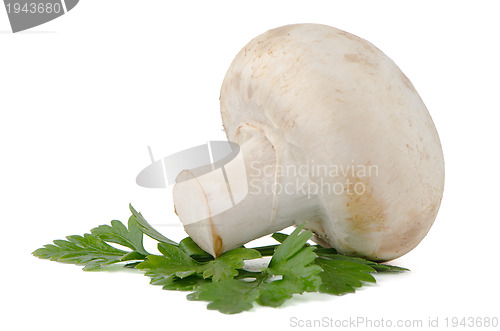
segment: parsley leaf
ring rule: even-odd
[[[135,218],[138,226],[141,231],[142,232],[152,238],[160,242],[171,244],[173,245],[177,245],[177,243],[167,238],[160,233],[149,224],[144,218],[141,213],[137,212],[132,206],[133,205],[129,205],[130,210]]]
[[[259,252],[253,249],[241,248],[236,248],[225,253],[213,260],[209,262],[205,265],[203,273],[203,277],[206,278],[212,277],[212,282],[217,282],[223,279],[227,279],[232,278],[238,275],[238,269],[243,268],[244,264],[244,260],[248,260],[260,258],[261,256]]]
[[[300,284],[299,288],[303,291],[315,291],[321,281],[318,275],[322,270],[320,266],[312,264],[315,260],[317,256],[314,252],[315,247],[305,246],[307,241],[311,238],[313,232],[307,231],[302,231],[304,224],[294,230],[283,242],[276,250],[272,258],[266,271],[273,275],[282,275],[284,280],[291,280]]]
[[[260,287],[260,295],[257,301],[260,305],[274,307],[278,307],[282,305],[285,301],[292,298],[293,294],[298,294],[303,293],[303,289],[300,283],[295,282],[291,280],[283,278],[283,279],[274,281],[267,283],[263,283]]]
[[[200,262],[203,261],[213,260],[212,256],[201,249],[190,237],[185,238],[179,242],[179,248],[180,248],[190,256],[194,259]]]
[[[127,225],[115,220],[109,225],[98,226],[82,236],[69,236],[64,240],[57,240],[32,253],[39,258],[85,266],[83,270],[99,270],[109,265],[127,261],[133,261],[123,266],[142,270],[151,280],[151,284],[158,285],[167,290],[192,291],[186,298],[196,301],[209,301],[207,307],[228,314],[238,313],[251,309],[255,303],[265,306],[278,307],[295,294],[301,294],[305,292],[317,292],[338,295],[352,292],[366,283],[374,283],[375,279],[372,274],[378,272],[401,272],[409,269],[374,262],[361,258],[339,255],[335,249],[307,244],[312,235],[311,231],[303,231],[304,224],[298,227],[289,235],[278,233],[271,235],[281,244],[250,248],[240,247],[229,251],[216,258],[205,252],[189,237],[183,239],[178,244],[162,235],[149,224],[140,213],[130,206],[132,213]],[[257,259],[263,256],[272,256],[268,266],[257,272],[245,270],[245,260]],[[143,243],[144,234],[159,242],[158,249],[161,255],[152,255],[145,250]],[[122,246],[123,250],[109,244],[116,244]]]
[[[164,256],[152,255],[147,256],[147,260],[138,264],[136,268],[141,270],[145,270],[147,276],[160,276],[167,278],[174,275],[180,278],[186,277],[198,272],[202,264],[193,259],[179,247],[166,243],[158,243],[158,249]]]
[[[212,278],[212,282],[218,282],[219,280],[232,278],[238,274],[238,269],[242,268],[244,264],[244,260],[255,259],[261,257],[259,253],[253,249],[241,248],[234,249],[225,253],[219,257],[205,263],[200,263],[191,257],[180,247],[164,243],[158,243],[158,249],[164,256],[153,255],[149,255],[146,261],[142,262],[135,267],[138,269],[145,270],[147,276],[168,278],[174,276],[180,278],[184,278],[192,275],[198,273],[204,278]]]
[[[111,221],[111,226],[107,225],[102,225],[91,230],[91,233],[104,241],[118,244],[129,248],[145,256],[150,254],[143,248],[143,234],[138,227],[137,222],[134,216],[130,216],[128,223],[128,229],[124,226],[122,222],[115,220]]]
[[[109,245],[94,235],[90,234],[86,234],[83,236],[66,236],[67,240],[54,240],[54,245],[50,244],[46,245],[42,248],[38,249],[31,254],[42,259],[48,259],[59,262],[80,265],[84,266],[83,270],[89,271],[92,270],[97,270],[107,265],[121,262],[123,257],[130,253],[113,247]]]
[[[238,313],[252,308],[255,301],[263,305],[277,307],[295,294],[299,294],[305,291],[315,291],[320,284],[321,279],[318,275],[322,270],[319,266],[313,264],[317,256],[313,252],[314,248],[305,246],[305,244],[312,235],[309,231],[300,232],[304,226],[300,226],[289,236],[283,242],[276,250],[267,268],[258,273],[251,273],[247,272],[243,274],[244,278],[232,278],[204,284],[198,286],[193,293],[189,294],[187,298],[193,300],[209,301],[207,308],[217,310],[223,313],[230,314]],[[282,276],[282,279],[274,280],[275,276]]]
[[[153,285],[163,285],[163,289],[166,290],[190,291],[193,291],[196,287],[206,283],[210,283],[211,281],[203,278],[197,275],[193,275],[183,278],[179,278],[175,276],[171,276],[166,279],[162,277],[162,283],[156,284],[152,282]]]
[[[378,263],[361,258],[355,257],[351,257],[329,252],[328,249],[317,249],[316,252],[318,256],[324,258],[332,260],[338,260],[355,262],[369,266],[377,272],[401,272],[408,271],[410,270],[405,268],[384,264]]]
[[[231,279],[226,279],[215,283],[214,282],[201,285],[192,293],[187,296],[188,300],[197,301],[210,301],[206,308],[213,310],[217,310],[222,313],[229,314],[233,314],[252,309],[255,300],[259,297],[260,293],[256,288],[260,285],[260,281],[256,280],[252,282],[246,282],[241,280]]]
[[[271,237],[278,241],[279,243],[283,243],[286,239],[288,236],[289,235],[282,233],[278,232],[271,234]]]
[[[321,284],[318,292],[338,295],[355,292],[354,288],[358,288],[362,286],[364,282],[376,283],[375,278],[369,273],[376,272],[376,270],[367,265],[350,261],[342,260],[318,258],[315,263],[324,270],[320,274],[321,280]]]

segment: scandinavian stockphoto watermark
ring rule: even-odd
[[[343,194],[352,195],[363,195],[366,191],[366,179],[379,176],[379,169],[377,165],[371,164],[358,164],[352,159],[350,163],[344,164],[325,164],[317,163],[313,160],[308,160],[303,164],[274,165],[264,164],[259,160],[255,160],[250,163],[252,177],[249,181],[250,190],[248,194],[275,194],[298,195],[307,196],[307,199],[319,194],[324,195],[339,195]],[[274,176],[277,178],[286,178],[286,181],[264,182],[260,178]]]
[[[13,33],[23,31],[35,27],[53,20],[65,14],[74,8],[78,4],[79,0],[4,0],[4,3]]]

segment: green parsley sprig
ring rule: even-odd
[[[228,251],[216,258],[205,252],[189,237],[182,240],[178,243],[166,237],[153,228],[140,213],[130,206],[132,214],[126,227],[122,222],[115,220],[109,225],[98,226],[82,236],[75,235],[66,237],[66,240],[57,240],[33,252],[33,256],[58,262],[80,265],[87,271],[104,270],[112,264],[121,264],[125,267],[141,270],[151,279],[150,284],[162,286],[165,290],[189,291],[188,300],[209,302],[207,308],[227,314],[233,314],[252,309],[255,302],[263,306],[278,307],[295,295],[306,292],[317,292],[338,295],[355,292],[355,289],[376,281],[372,274],[379,272],[401,272],[409,269],[374,262],[363,259],[340,255],[334,249],[306,243],[312,236],[311,231],[303,230],[304,224],[298,227],[289,235],[278,233],[272,235],[280,244],[251,248],[241,247]],[[252,271],[245,269],[245,261],[258,259],[265,256],[271,256],[268,266],[259,271]],[[162,255],[151,254],[144,249],[143,242],[144,234],[158,242],[158,250]],[[119,244],[120,249],[109,244]]]

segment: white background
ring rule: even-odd
[[[221,330],[280,330],[290,328],[290,319],[350,318],[363,317],[374,319],[424,319],[439,317],[440,326],[444,326],[444,317],[500,317],[498,306],[499,238],[499,200],[500,87],[499,6],[493,2],[425,1],[178,1],[83,0],[67,15],[23,33],[12,34],[4,8],[0,7],[0,102],[1,278],[0,323],[3,330],[103,330],[113,328],[128,330],[216,329]],[[151,145],[157,158],[215,139],[224,139],[217,100],[223,77],[234,55],[252,38],[269,29],[282,25],[303,22],[323,23],[351,32],[374,43],[397,63],[414,84],[429,109],[441,137],[446,163],[446,188],[440,212],[430,233],[416,249],[392,263],[412,269],[411,273],[396,275],[377,275],[378,284],[342,297],[309,294],[297,297],[278,309],[256,307],[253,311],[231,316],[205,310],[205,303],[186,301],[185,293],[164,291],[148,284],[148,279],[140,274],[82,272],[79,267],[36,259],[29,254],[38,247],[71,234],[82,234],[95,226],[129,218],[128,203],[132,204],[169,237],[178,241],[185,235],[173,211],[171,195],[167,190],[148,190],[135,185],[135,176],[150,162],[146,146]]]

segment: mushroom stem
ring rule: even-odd
[[[277,162],[276,153],[273,146],[261,131],[245,128],[245,134],[252,135],[240,147],[240,153],[226,164],[221,167],[200,176],[196,176],[197,169],[183,171],[179,176],[173,190],[176,211],[186,231],[201,248],[214,256],[219,256],[225,251],[238,247],[252,240],[295,224],[295,217],[288,217],[292,215],[302,215],[304,210],[311,210],[296,201],[306,201],[303,196],[294,194],[282,194],[278,192],[286,181],[286,177],[280,177],[277,171]],[[278,212],[282,209],[287,213]]]
[[[265,190],[275,182],[274,168],[276,163],[276,157],[272,146],[264,136],[256,131],[253,137],[240,146],[240,151],[236,157],[222,167],[200,176],[196,176],[196,169],[182,171],[173,190],[176,211],[186,231],[199,246],[213,256],[218,256],[227,250],[241,245],[252,239],[268,234],[271,221],[273,206],[273,192]]]

